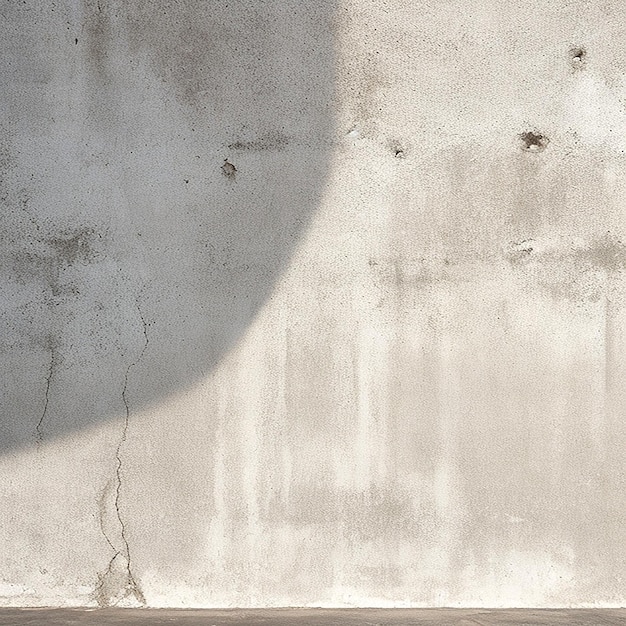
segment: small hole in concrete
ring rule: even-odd
[[[531,131],[527,131],[519,135],[522,142],[522,147],[525,151],[534,152],[542,151],[547,147],[549,140],[546,136],[540,133]]]
[[[223,174],[230,179],[234,181],[237,170],[235,166],[226,159],[225,159],[224,163],[221,168]]]
[[[586,57],[587,53],[585,47],[574,47],[570,49],[570,54],[571,64],[574,69],[580,69],[584,64]]]

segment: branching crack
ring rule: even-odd
[[[110,594],[106,593],[105,587],[109,578],[113,577],[113,571],[117,558],[123,555],[126,563],[125,580],[122,599],[130,596],[142,605],[146,604],[144,595],[135,579],[132,569],[132,563],[129,544],[127,536],[127,531],[120,508],[120,494],[122,486],[122,460],[121,451],[127,437],[130,417],[130,409],[127,397],[128,382],[131,370],[139,364],[149,344],[148,325],[142,313],[138,302],[136,300],[137,310],[143,326],[143,335],[144,339],[143,346],[136,360],[129,364],[125,372],[124,381],[121,397],[125,408],[124,420],[121,435],[115,453],[116,464],[115,475],[115,497],[114,502],[116,518],[119,526],[122,546],[117,549],[101,525],[102,531],[107,541],[114,553],[104,574],[99,575],[99,581],[96,591],[96,597],[99,604],[105,606],[111,604]]]
[[[98,583],[95,590],[95,597],[99,606],[104,607],[110,605],[110,600],[107,591],[107,582],[113,575],[114,564],[117,558],[121,556],[121,552],[115,551],[104,573],[98,575]],[[109,542],[110,543],[109,539],[103,531],[103,533]]]
[[[50,389],[56,362],[56,352],[54,347],[50,347],[50,358],[48,372],[46,379],[45,396],[43,409],[39,420],[36,426],[35,440],[38,447],[42,444],[44,435],[43,428],[48,409]]]

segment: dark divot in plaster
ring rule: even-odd
[[[385,143],[385,147],[390,153],[393,157],[399,159],[403,159],[406,157],[408,150],[407,146],[405,142],[399,139],[395,138],[389,138]]]
[[[222,172],[224,176],[230,180],[235,180],[237,171],[236,167],[226,159],[221,167]]]
[[[522,149],[528,152],[540,152],[546,149],[550,140],[542,133],[535,131],[527,131],[519,134],[519,137],[522,143]]]
[[[587,51],[584,47],[576,46],[570,49],[569,52],[570,64],[573,69],[577,71],[583,69],[586,64]]]

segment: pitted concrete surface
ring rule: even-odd
[[[510,610],[442,609],[313,609],[233,610],[104,609],[88,611],[77,609],[0,609],[0,626],[9,626],[154,626],[179,625],[184,626],[415,626],[422,625],[447,626],[621,626],[626,623],[626,609],[538,610],[526,609]]]
[[[626,1],[616,0],[4,0],[0,7],[0,607],[108,607],[457,606],[489,607],[626,606],[626,49]]]

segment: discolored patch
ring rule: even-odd
[[[58,260],[67,265],[71,265],[77,262],[84,263],[89,263],[94,261],[97,257],[99,253],[96,242],[102,238],[102,234],[98,233],[94,228],[87,227],[83,227],[76,230],[67,230],[56,236],[51,237],[44,241],[54,250]]]
[[[457,274],[457,269],[451,258],[430,253],[419,256],[378,257],[369,259],[368,264],[371,269],[375,283],[381,287],[390,287],[398,290],[406,288],[416,289],[436,283],[451,281],[460,278]]]
[[[239,140],[229,145],[230,149],[238,151],[278,151],[283,150],[289,145],[289,139],[283,132],[274,130],[267,133],[253,140]]]
[[[341,490],[309,484],[300,484],[293,488],[286,515],[291,523],[298,526],[341,526],[348,537],[364,541],[374,540],[389,536],[393,536],[409,538],[414,537],[420,529],[424,530],[416,516],[410,496],[400,489],[372,486],[365,492]]]
[[[62,272],[76,265],[87,265],[97,262],[103,252],[103,233],[93,227],[86,226],[73,229],[69,228],[48,236],[41,234],[41,226],[36,230],[34,235],[14,244],[8,254],[12,262],[13,277],[22,285],[32,281],[44,283],[52,296],[59,296],[63,294],[78,294],[80,289],[75,282],[76,276],[71,280],[64,280]]]
[[[579,242],[564,242],[557,240],[528,239],[520,242],[511,244],[505,253],[508,260],[519,273],[518,275],[529,281],[529,285],[539,285],[550,293],[557,299],[565,299],[575,301],[597,301],[602,293],[604,282],[601,275],[613,275],[626,269],[626,247],[621,240],[608,234],[589,243]]]

